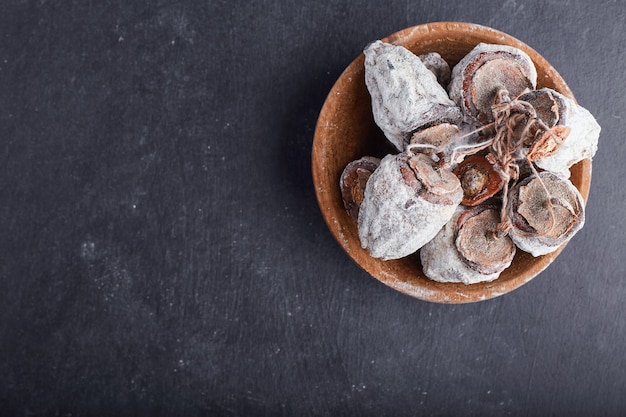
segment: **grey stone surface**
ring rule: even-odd
[[[167,1],[6,0],[0,4],[0,412],[12,416],[166,415],[205,416],[380,416],[625,415],[626,378],[626,288],[624,203],[626,170],[623,140],[626,83],[620,70],[626,63],[626,12],[621,2],[549,1],[415,1],[309,2],[193,0]],[[459,306],[433,304],[410,298],[379,283],[351,261],[329,233],[317,205],[310,172],[311,147],[317,115],[334,81],[368,43],[410,26],[435,21],[466,21],[494,27],[523,41],[542,54],[564,77],[580,104],[590,111],[602,127],[584,228],[545,272],[514,292],[489,301]]]

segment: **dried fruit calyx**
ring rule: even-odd
[[[519,248],[536,256],[542,255],[555,251],[563,244],[568,241],[583,227],[585,219],[584,212],[584,201],[578,191],[569,180],[560,177],[548,171],[543,171],[537,176],[531,176],[521,181],[512,189],[508,206],[508,211],[512,222],[510,236]]]
[[[491,281],[499,277],[502,271],[510,266],[516,251],[516,247],[508,236],[498,236],[495,232],[499,219],[499,214],[497,208],[487,205],[482,205],[470,208],[460,206],[451,219],[431,241],[424,245],[420,251],[420,256],[424,273],[430,279],[441,282],[457,282],[468,284]]]
[[[381,161],[380,165],[368,179],[358,218],[358,231],[362,247],[368,250],[373,257],[388,259],[402,258],[415,252],[434,237],[440,229],[451,217],[462,198],[462,191],[458,178],[449,171],[438,167],[430,157],[422,154],[401,153],[396,155],[387,155]]]
[[[437,125],[427,127],[413,133],[410,141],[410,145],[422,145],[425,150],[442,151],[454,141],[457,135],[459,135],[460,131],[459,127],[453,124],[447,123],[442,123]]]
[[[478,125],[490,122],[494,119],[491,108],[498,91],[507,91],[510,97],[516,97],[527,89],[534,89],[536,86],[537,72],[529,56],[518,48],[502,45],[494,45],[481,43],[466,55],[452,70],[451,81],[448,87],[449,95],[460,107],[464,115],[464,119],[467,123]]]
[[[470,267],[483,274],[487,275],[501,272],[505,268],[511,263],[515,252],[515,246],[510,238],[498,235],[497,228],[500,221],[499,213],[496,209],[479,207],[478,209],[467,211],[460,216],[457,223],[458,229],[456,240],[456,246],[460,254]]]
[[[367,156],[351,162],[345,167],[340,178],[340,187],[344,206],[350,217],[355,221],[357,221],[360,206],[364,197],[365,188],[368,180],[371,175],[376,169],[380,163],[379,158],[369,157]]]
[[[500,191],[504,184],[504,180],[489,161],[485,157],[478,155],[471,155],[455,168],[454,172],[460,180],[464,195],[462,203],[467,206],[475,206],[485,201]]]
[[[540,130],[533,145],[534,152],[529,153],[529,157],[541,169],[559,173],[563,176],[569,176],[569,168],[574,164],[584,159],[592,159],[596,152],[601,128],[591,113],[571,99],[551,89],[544,88],[521,95],[520,99],[528,102],[535,108],[537,115],[546,125],[549,129]]]

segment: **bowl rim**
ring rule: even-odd
[[[333,236],[353,261],[372,276],[386,285],[404,294],[426,301],[438,303],[457,304],[476,302],[495,298],[519,288],[538,275],[550,265],[562,251],[566,245],[551,253],[525,262],[531,265],[517,272],[508,271],[511,276],[504,282],[499,278],[493,281],[468,285],[457,283],[440,283],[424,277],[409,276],[390,272],[390,268],[385,268],[383,263],[392,263],[396,261],[384,261],[371,257],[365,250],[350,243],[346,237],[342,221],[346,221],[347,214],[343,208],[343,215],[337,212],[337,197],[341,201],[338,181],[330,187],[327,180],[328,174],[320,156],[331,158],[323,147],[325,143],[324,137],[329,131],[329,117],[336,111],[335,100],[343,100],[341,88],[348,78],[352,83],[352,77],[360,75],[364,72],[364,54],[360,53],[341,74],[332,87],[321,109],[315,129],[311,158],[313,181],[317,200],[325,221]],[[538,79],[538,88],[545,82],[553,83],[555,90],[575,100],[573,93],[560,75],[548,61],[528,45],[513,36],[489,27],[473,23],[444,21],[421,24],[403,29],[380,39],[384,42],[405,46],[409,49],[415,48],[415,40],[443,35],[449,40],[455,38],[451,34],[462,34],[479,38],[490,37],[490,43],[497,43],[514,46],[527,53],[537,68],[541,68],[544,79]],[[571,168],[572,180],[586,203],[588,198],[591,179],[591,160],[585,159]],[[402,269],[405,274],[411,274],[404,263]],[[520,257],[531,257],[523,251]],[[515,260],[509,269],[513,270],[516,264]],[[413,265],[421,271],[421,264]],[[364,256],[370,257],[368,261],[364,263]]]

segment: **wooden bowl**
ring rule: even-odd
[[[315,189],[319,205],[327,224],[337,241],[354,261],[378,280],[400,292],[427,301],[445,303],[466,303],[489,299],[505,294],[523,285],[541,272],[556,258],[563,248],[553,253],[535,258],[519,249],[513,262],[494,282],[467,285],[460,283],[441,283],[430,280],[423,274],[419,253],[397,260],[384,261],[372,257],[361,247],[356,223],[350,219],[343,205],[339,185],[339,178],[344,168],[349,162],[366,155],[380,157],[391,152],[387,141],[373,120],[370,97],[364,81],[364,55],[360,54],[343,72],[331,90],[323,106],[316,127],[312,152],[312,171]],[[547,87],[573,98],[572,92],[558,73],[542,56],[522,42],[500,31],[474,24],[454,22],[441,22],[421,25],[402,30],[387,37],[382,41],[404,46],[416,54],[438,52],[452,67],[479,42],[514,46],[526,52],[535,64],[538,73],[537,88]],[[571,168],[571,180],[587,201],[591,176],[591,161],[584,160]]]

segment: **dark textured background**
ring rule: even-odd
[[[626,415],[626,269],[624,265],[624,143],[626,7],[619,1],[363,1],[308,2],[295,6],[280,1],[2,0],[0,12],[0,416],[170,415],[259,416],[357,415],[361,416]],[[312,187],[310,155],[316,117],[333,82],[369,42],[415,24],[444,20],[468,21],[493,27],[521,39],[543,55],[564,77],[580,102],[596,116],[603,129],[594,165],[586,226],[543,274],[514,292],[486,302],[458,306],[431,304],[394,292],[358,268],[334,241],[320,214]]]

